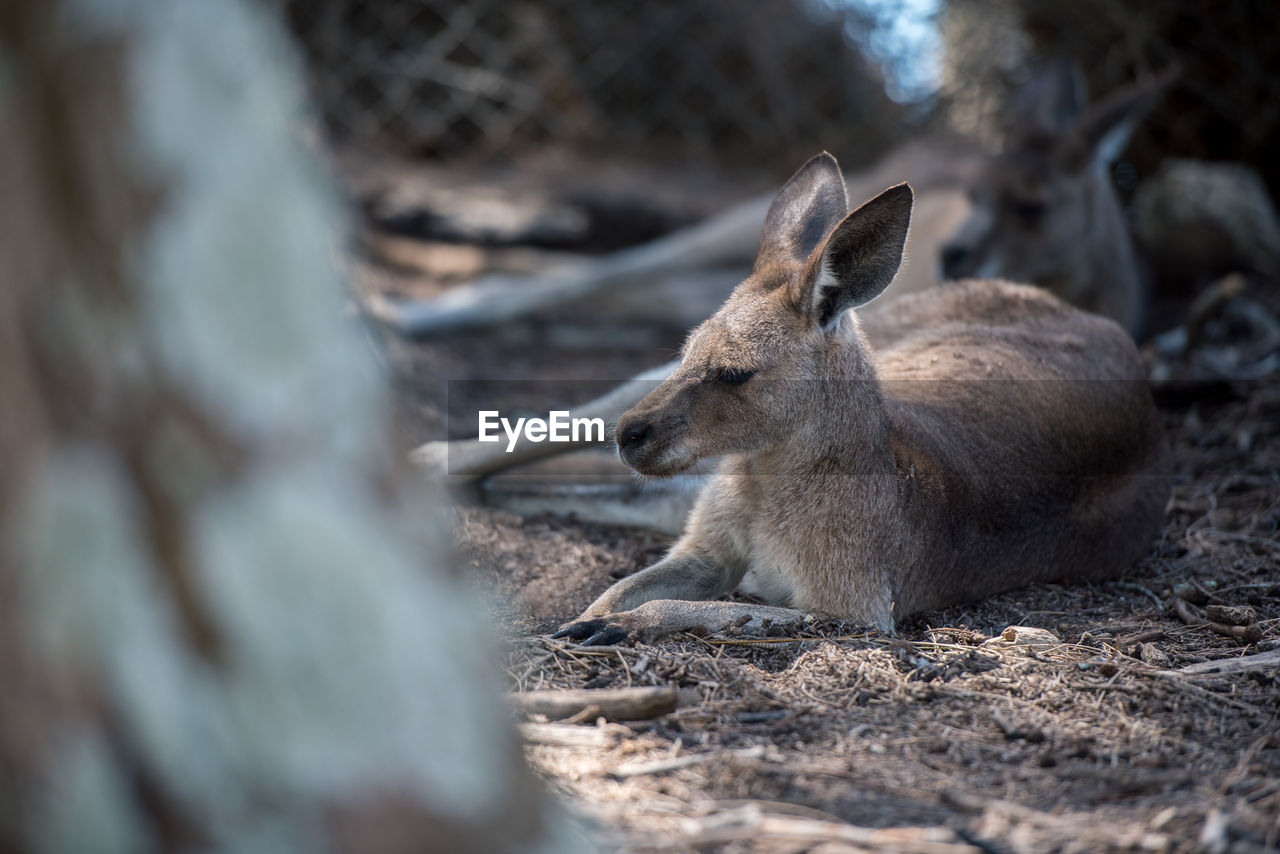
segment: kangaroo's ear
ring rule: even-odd
[[[815,323],[823,329],[832,330],[845,310],[865,304],[881,294],[891,283],[899,268],[908,231],[913,200],[912,189],[904,183],[890,188],[846,216],[831,233],[814,268],[804,277],[798,297],[801,310],[810,313]]]
[[[1078,64],[1065,55],[1059,55],[1040,66],[1026,85],[1020,90],[1015,101],[1014,114],[1015,126],[1011,135],[1015,138],[1050,138],[1063,135],[1069,132],[1085,109],[1087,102],[1087,89],[1083,73]]]
[[[1121,156],[1138,124],[1178,75],[1178,68],[1171,67],[1157,76],[1117,91],[1090,108],[1076,123],[1060,144],[1058,151],[1059,158],[1068,168],[1080,170],[1092,167],[1106,168]]]
[[[772,203],[766,217],[756,266],[773,261],[786,259],[804,261],[848,211],[844,178],[834,157],[825,152],[812,158],[784,185]]]

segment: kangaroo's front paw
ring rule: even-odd
[[[670,626],[663,605],[668,603],[662,601],[649,601],[629,610],[613,612],[600,612],[594,605],[576,620],[569,623],[553,634],[552,638],[565,638],[582,641],[583,645],[613,645],[636,642],[649,643],[661,637],[683,629],[683,624],[675,627]]]
[[[576,620],[567,624],[554,634],[552,638],[567,638],[582,641],[584,645],[613,645],[630,642],[649,643],[680,632],[698,629],[707,630],[703,613],[707,610],[726,606],[731,603],[712,603],[677,600],[651,600],[629,610],[613,612],[601,612],[594,605]]]
[[[624,643],[631,639],[628,629],[622,624],[622,614],[612,614],[592,619],[581,619],[566,624],[550,636],[557,639],[561,638],[581,641],[583,646],[614,645]]]

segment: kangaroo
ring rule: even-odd
[[[1148,299],[1146,278],[1109,175],[1109,166],[1119,158],[1140,118],[1175,76],[1173,71],[1118,91],[1091,108],[1087,108],[1083,77],[1075,63],[1063,60],[1047,65],[1021,94],[1016,108],[1017,128],[1005,153],[991,159],[971,189],[972,213],[940,253],[943,278],[998,277],[1043,286],[1071,304],[1114,319],[1137,340],[1145,333]]]
[[[967,280],[898,299],[881,311],[888,345],[871,350],[854,311],[887,289],[900,264],[914,199],[907,184],[888,189],[850,214],[837,161],[825,152],[804,165],[772,201],[755,267],[718,312],[689,334],[678,369],[618,421],[616,433],[621,460],[646,477],[673,477],[707,456],[723,459],[699,496],[680,539],[660,562],[615,584],[557,635],[596,644],[652,638],[678,630],[797,622],[817,613],[873,625],[889,633],[901,617],[1039,581],[1099,579],[1121,573],[1148,548],[1168,498],[1168,483],[1160,475],[1165,445],[1139,356],[1130,337],[1113,321],[1073,308],[1041,289],[994,280]],[[736,589],[754,595],[765,605],[705,601]]]

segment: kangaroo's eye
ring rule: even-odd
[[[757,372],[753,370],[743,369],[722,368],[715,375],[716,380],[728,386],[739,386],[745,383],[753,377]]]

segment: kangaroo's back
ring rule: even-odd
[[[1155,528],[1168,498],[1168,481],[1163,475],[1165,446],[1139,354],[1128,335],[1113,321],[1072,308],[1037,288],[990,280],[969,280],[901,300],[882,309],[868,331],[886,400],[896,465],[948,500],[920,506],[919,532],[931,553],[963,555],[949,571],[902,577],[899,606],[906,612],[985,595],[1031,581],[1100,578],[1122,573],[1147,547],[1130,532]]]

